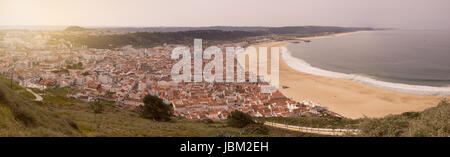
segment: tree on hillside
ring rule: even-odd
[[[97,123],[96,118],[98,113],[99,114],[100,114],[104,112],[104,104],[97,99],[97,100],[94,101],[90,103],[90,107],[94,113],[94,123],[97,124],[97,128],[99,125]]]
[[[255,122],[250,115],[240,111],[235,110],[237,111],[232,111],[230,115],[227,120],[228,125],[233,127],[242,128],[250,124],[255,124]]]
[[[146,95],[143,100],[144,104],[141,108],[141,113],[142,117],[149,119],[152,119],[158,121],[169,121],[173,113],[173,109],[172,105],[166,104],[163,101],[163,100],[155,96],[150,95]]]
[[[0,104],[7,104],[8,102],[8,101],[5,95],[1,90],[0,93]]]

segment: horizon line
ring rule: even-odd
[[[214,25],[194,26],[176,26],[170,25],[150,26],[129,26],[111,25],[0,25],[0,27],[67,27],[71,26],[88,27],[106,27],[131,28],[140,28],[159,27],[194,27],[192,28],[201,27],[274,27],[272,28],[280,27],[306,27],[310,26],[319,27],[344,27],[349,28],[353,27],[358,28],[374,28],[376,27],[366,26],[347,26],[327,25],[291,25],[275,26],[271,26],[251,25],[241,25],[243,26],[237,25]]]

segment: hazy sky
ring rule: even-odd
[[[0,25],[70,25],[93,26],[218,26],[277,26],[310,25],[359,26],[408,28],[419,29],[450,29],[450,0],[220,0],[99,0],[0,0]]]

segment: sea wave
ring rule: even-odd
[[[402,93],[421,95],[446,96],[450,96],[450,87],[438,87],[418,85],[414,85],[398,83],[387,82],[378,80],[368,77],[355,74],[349,74],[330,71],[311,66],[310,64],[301,59],[292,56],[290,51],[286,47],[282,47],[282,58],[288,66],[300,72],[316,75],[334,78],[339,78],[346,79],[365,84],[380,88]]]

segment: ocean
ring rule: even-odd
[[[406,93],[428,95],[450,95],[450,31],[424,30],[385,30],[381,31],[372,31],[355,33],[339,36],[334,36],[319,38],[314,38],[309,42],[305,42],[293,43],[286,46],[287,53],[283,53],[282,57],[289,66],[299,71],[323,76],[349,79],[378,87]]]

